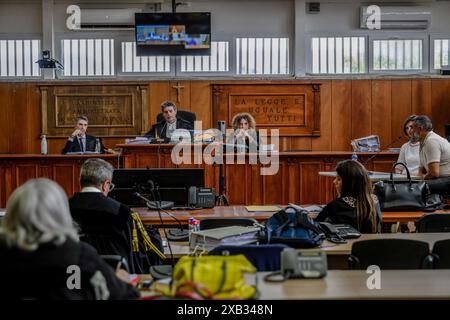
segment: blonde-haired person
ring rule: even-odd
[[[243,112],[245,113],[239,113],[234,116],[232,120],[232,128],[234,129],[234,133],[230,142],[232,141],[238,145],[244,144],[248,147],[252,146],[256,148],[258,144],[256,129],[256,122],[254,118],[251,114]]]
[[[358,230],[363,233],[375,233],[381,231],[381,213],[379,204],[376,198],[372,193],[372,185],[365,167],[357,161],[349,160],[345,160],[338,163],[336,167],[337,176],[333,182],[335,186],[338,197],[327,204],[317,217],[315,221],[327,221],[336,224],[349,224]]]
[[[70,214],[68,200],[62,188],[54,182],[44,178],[30,180],[14,191],[7,203],[6,213],[0,229],[0,281],[2,288],[0,292],[0,298],[12,299],[126,299],[138,297],[139,293],[135,288],[126,282],[128,275],[121,270],[115,272],[97,253],[94,248],[87,244],[79,241],[76,229]]]

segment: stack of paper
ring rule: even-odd
[[[242,245],[257,242],[259,234],[260,228],[258,227],[232,226],[228,227],[218,228],[192,232],[190,237],[190,249],[200,249],[208,251],[220,245]]]
[[[137,137],[134,139],[126,139],[125,142],[127,144],[147,144],[149,143],[149,139],[145,137]]]

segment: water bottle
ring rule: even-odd
[[[352,155],[351,160],[356,161],[358,161],[358,157],[355,151],[353,151]]]
[[[42,154],[46,155],[47,153],[47,144],[46,135],[42,135],[41,144],[41,154]]]
[[[195,223],[196,219],[192,217],[190,217],[188,221],[189,240],[189,244],[191,241],[191,233],[195,231],[194,229],[195,227]]]
[[[95,147],[95,152],[97,153],[101,153],[101,146],[99,138],[96,138]]]

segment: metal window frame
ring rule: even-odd
[[[318,33],[310,33],[306,35],[307,46],[305,46],[306,54],[306,75],[316,77],[337,77],[341,78],[362,76],[369,75],[369,59],[368,55],[369,49],[369,37],[366,32],[359,32],[337,33],[331,33],[322,32]],[[312,50],[312,38],[350,38],[350,43],[352,38],[361,38],[361,37],[365,39],[365,46],[364,44],[365,52],[365,64],[364,62],[365,71],[360,73],[319,73],[313,73],[313,66],[312,62],[313,57]],[[358,51],[358,62],[360,55]],[[344,63],[342,66],[342,70],[344,70]],[[351,53],[351,45],[350,47],[350,55]],[[336,62],[335,64],[335,70],[336,68]],[[327,61],[328,64],[328,58]],[[320,71],[320,65],[319,68]]]
[[[283,78],[295,78],[294,71],[295,73],[294,62],[292,51],[295,47],[295,41],[293,41],[291,37],[287,35],[283,36],[279,35],[275,36],[261,36],[257,35],[247,36],[241,35],[243,36],[237,36],[233,37],[233,43],[235,46],[233,54],[235,62],[234,66],[235,66],[233,74],[237,78],[263,79],[272,78],[270,79]],[[238,54],[237,49],[237,38],[247,38],[247,39],[251,38],[255,39],[259,38],[268,39],[273,39],[275,38],[280,39],[287,38],[289,43],[288,44],[288,73],[284,74],[238,74],[237,65],[238,67],[238,62],[236,58]]]
[[[236,48],[232,38],[219,37],[221,38],[212,40],[218,42],[228,42],[228,71],[193,71],[181,72],[181,57],[176,57],[176,76],[181,78],[186,77],[191,77],[195,78],[202,77],[209,77],[207,78],[216,77],[228,77],[232,76],[235,72],[235,55],[234,55]]]
[[[42,34],[18,34],[0,33],[0,40],[4,40],[9,41],[13,40],[15,41],[20,40],[18,41],[31,40],[38,40],[39,42],[39,58],[42,53]],[[4,76],[0,76],[0,82],[7,82],[13,80],[17,80],[19,79],[25,81],[34,81],[38,80],[43,79],[43,74],[44,73],[39,70],[39,75],[37,76],[8,76],[10,75]]]
[[[93,40],[106,39],[113,40],[113,45],[114,65],[113,63],[114,71],[114,75],[94,75],[74,76],[72,75],[68,76],[64,75],[64,71],[60,72],[57,77],[58,79],[73,80],[106,80],[117,79],[118,71],[118,56],[120,60],[120,51],[118,52],[117,40],[117,36],[113,36],[111,33],[107,32],[62,32],[55,34],[54,44],[55,42],[55,57],[64,65],[63,61],[62,40]],[[102,48],[103,51],[103,45]]]
[[[429,69],[430,73],[439,73],[439,69],[435,69],[434,67],[435,45],[434,41],[437,40],[449,40],[449,52],[450,50],[450,33],[430,33],[429,36],[429,44],[430,48],[429,53],[430,51],[429,64]],[[450,51],[449,53],[449,64],[450,62]]]
[[[122,70],[123,64],[122,66],[122,61],[124,57],[122,55],[122,43],[127,42],[135,42],[135,40],[125,39],[120,39],[117,45],[118,47],[118,54],[120,58],[118,62],[119,64],[116,74],[118,78],[131,78],[136,79],[143,78],[143,79],[151,77],[164,78],[169,78],[175,76],[174,67],[174,57],[169,56],[169,71],[159,72],[127,72]]]
[[[380,75],[403,75],[422,74],[429,73],[429,37],[427,32],[419,32],[415,31],[407,32],[405,31],[392,33],[391,31],[388,36],[382,31],[375,31],[369,34],[369,74]],[[376,40],[422,40],[422,68],[415,70],[374,70],[373,65],[374,56],[373,43]]]

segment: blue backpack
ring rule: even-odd
[[[295,248],[312,248],[320,246],[325,238],[325,236],[319,225],[310,218],[306,210],[297,210],[296,208],[288,206],[276,213],[267,220],[264,231],[262,232],[260,241],[264,243],[280,243],[288,245]]]

